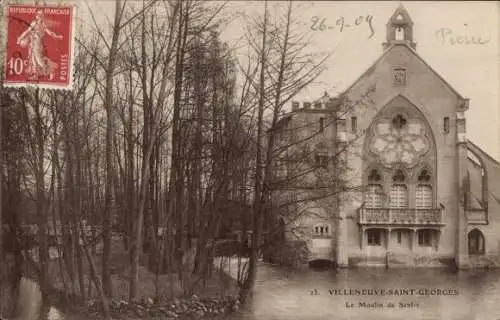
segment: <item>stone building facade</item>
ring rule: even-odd
[[[282,117],[274,129],[277,134],[277,158],[275,167],[277,177],[286,177],[283,190],[276,193],[281,202],[288,201],[288,210],[283,215],[287,228],[286,241],[306,241],[309,252],[308,261],[322,259],[335,261],[338,266],[438,266],[455,265],[461,268],[484,266],[499,266],[500,259],[500,164],[466,138],[466,113],[470,102],[457,92],[418,55],[413,36],[413,22],[403,6],[399,6],[387,23],[387,42],[383,44],[383,53],[375,63],[341,94],[334,98],[324,97],[312,103],[292,102],[292,111]]]

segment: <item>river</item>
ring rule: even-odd
[[[336,270],[330,269],[321,271],[310,269],[299,271],[284,270],[278,267],[262,263],[258,269],[256,287],[253,296],[241,310],[228,318],[232,320],[331,320],[366,320],[389,319],[410,320],[500,320],[500,270],[463,271],[456,273],[439,269],[389,269],[381,268]]]
[[[375,268],[334,270],[334,269],[319,270],[315,269],[298,270],[288,270],[261,262],[258,267],[255,293],[239,311],[230,315],[227,320],[348,320],[379,320],[500,320],[500,270],[484,270],[453,272],[440,269],[395,269]],[[23,278],[21,305],[25,306],[22,319],[36,319],[35,314],[31,314],[39,301],[37,284]],[[55,309],[51,308],[49,320],[62,320],[66,318]],[[232,267],[225,267],[229,273],[236,275],[235,261],[231,262]]]

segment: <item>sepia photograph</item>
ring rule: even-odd
[[[0,52],[3,59],[0,70],[0,320],[223,320],[500,320],[500,3],[493,1],[416,1],[72,0],[0,0]]]

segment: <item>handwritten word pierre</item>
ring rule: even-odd
[[[318,16],[313,16],[311,19],[311,30],[315,31],[338,30],[342,32],[347,28],[353,27],[357,27],[363,25],[367,25],[370,30],[370,34],[368,39],[372,38],[374,34],[373,21],[373,17],[369,14],[365,16],[359,16],[355,17],[352,21],[347,21],[343,16],[336,18],[335,22],[331,21],[327,18]]]
[[[439,28],[435,33],[436,37],[440,40],[442,44],[457,45],[482,45],[490,42],[490,38],[485,39],[483,36],[476,36],[478,35],[473,36],[469,35],[465,32],[461,33],[455,31],[449,28]],[[466,26],[468,24],[463,24]]]

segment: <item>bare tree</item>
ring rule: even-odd
[[[307,42],[303,34],[294,29],[295,21],[293,17],[293,4],[289,2],[285,14],[276,22],[272,22],[267,18],[269,9],[266,2],[264,9],[264,17],[262,21],[256,20],[250,22],[249,30],[256,30],[257,36],[253,32],[249,31],[247,37],[249,45],[253,51],[260,70],[260,77],[250,82],[259,97],[257,108],[257,139],[256,168],[254,198],[254,212],[252,254],[250,258],[248,276],[245,287],[248,291],[252,287],[255,280],[256,263],[262,241],[263,224],[270,211],[274,157],[274,146],[276,138],[276,131],[265,129],[275,127],[286,103],[304,88],[315,80],[323,70],[324,63],[328,57],[326,54],[318,58],[307,52]],[[245,73],[246,78],[253,76],[251,73]],[[269,123],[264,121],[265,116],[270,118]],[[260,44],[256,39],[260,37]]]
[[[136,215],[130,217],[135,221],[133,231],[130,254],[131,265],[129,298],[132,300],[136,298],[139,267],[139,259],[143,234],[144,218],[146,214],[149,219],[148,229],[149,240],[153,248],[149,250],[155,253],[158,223],[153,223],[152,214],[155,200],[154,187],[151,182],[151,178],[155,176],[153,152],[158,152],[158,139],[161,135],[159,127],[164,108],[171,91],[170,73],[176,39],[176,34],[174,29],[181,3],[176,3],[171,7],[164,7],[167,16],[171,18],[168,22],[159,23],[160,16],[156,8],[142,9],[141,18],[138,23],[140,30],[138,48],[132,47],[130,51],[132,63],[131,67],[137,75],[140,82],[140,90],[142,94],[143,126],[142,153],[138,204]],[[151,45],[146,41],[151,40]],[[163,41],[152,41],[160,39]]]

